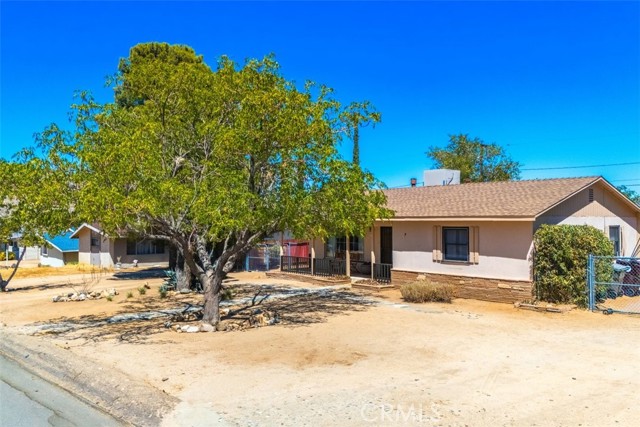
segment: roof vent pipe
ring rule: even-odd
[[[410,182],[411,187],[416,187],[417,181],[417,179],[416,178],[412,178],[411,177]]]

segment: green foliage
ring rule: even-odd
[[[159,297],[162,299],[166,298],[168,293],[168,291],[164,288],[161,286],[158,291],[159,291]]]
[[[640,206],[640,194],[624,185],[621,185],[616,187],[617,189],[634,203],[639,206]]]
[[[535,257],[534,268],[534,274],[536,298],[540,300],[556,303],[573,303],[583,306],[587,303],[586,281],[587,277],[587,262],[589,254],[605,256],[613,256],[614,252],[613,244],[604,233],[594,227],[586,225],[542,225],[536,232],[534,236]],[[596,273],[596,281],[609,282],[612,272],[610,263],[599,263]]]
[[[221,301],[232,300],[234,296],[234,294],[232,290],[228,288],[226,288],[222,290],[221,295]]]
[[[113,302],[113,296],[111,295],[109,295],[105,297],[107,301],[111,302],[112,300]]]
[[[359,130],[361,127],[365,127],[371,124],[374,126],[381,121],[381,115],[368,100],[364,102],[353,102],[341,113],[340,118],[344,124],[346,133],[353,142],[353,154],[352,163],[359,165]]]
[[[146,294],[146,288],[143,286],[142,286],[137,289],[139,294],[142,295]]]
[[[163,283],[160,287],[160,292],[165,292],[165,293],[170,290],[176,290],[177,288],[177,275],[175,271],[171,270],[165,270],[165,275],[167,276],[163,279]]]
[[[430,147],[427,156],[431,158],[434,163],[435,168],[442,168],[460,170],[461,182],[480,182],[517,180],[520,176],[520,163],[513,160],[506,154],[504,148],[494,143],[486,144],[479,138],[470,139],[467,134],[450,135],[449,142],[446,148]]]
[[[217,304],[223,276],[244,253],[274,231],[291,230],[297,237],[325,237],[330,234],[363,235],[376,218],[389,217],[381,184],[372,174],[339,157],[337,147],[344,136],[341,105],[331,97],[331,89],[310,83],[299,89],[280,74],[279,67],[273,56],[239,65],[223,56],[213,70],[190,47],[151,42],[133,47],[128,58],[122,60],[117,74],[112,80],[116,101],[100,105],[88,93],[80,93],[73,109],[74,129],[68,133],[52,125],[38,137],[38,150],[27,152],[15,163],[0,165],[14,175],[25,177],[1,199],[19,203],[11,213],[14,228],[23,221],[35,237],[40,229],[54,234],[73,224],[98,222],[109,236],[126,233],[164,239],[180,250],[189,268],[205,289],[205,321],[217,322],[209,317],[212,304]],[[211,260],[212,248],[216,248],[216,259]]]
[[[0,261],[4,261],[8,259],[9,260],[14,260],[15,258],[14,253],[10,250],[7,255],[6,251],[4,251],[0,252]]]
[[[126,298],[128,299],[133,297],[133,293],[134,292],[130,291],[128,293],[127,291]]]
[[[418,281],[401,286],[400,289],[403,299],[408,302],[422,303],[427,302],[443,302],[450,303],[454,295],[453,287],[450,285],[443,285],[422,281]]]

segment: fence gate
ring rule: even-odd
[[[640,258],[599,256],[589,255],[587,273],[587,282],[589,309],[593,311],[597,309],[609,313],[616,312],[640,314]]]
[[[278,269],[280,266],[280,247],[275,245],[270,245],[260,244],[248,252],[244,260],[244,271],[268,271],[274,269]]]

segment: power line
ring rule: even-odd
[[[557,167],[537,168],[529,168],[521,169],[521,171],[533,171],[552,170],[575,169],[585,168],[598,167],[624,166],[633,165],[640,165],[640,162],[631,162],[627,163],[605,164],[596,165],[574,166]]]

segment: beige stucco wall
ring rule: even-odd
[[[91,230],[87,228],[83,228],[78,234],[79,244],[78,262],[82,264],[91,264]],[[105,267],[111,267],[114,265],[113,248],[113,241],[106,236],[100,236],[99,259],[100,266]]]
[[[610,226],[620,226],[622,237],[621,251],[623,256],[639,256],[633,253],[640,236],[640,228],[639,217],[636,211],[626,203],[622,201],[620,197],[603,184],[599,183],[593,187],[593,201],[589,203],[589,189],[584,190],[540,216],[533,227],[537,229],[540,225],[547,224],[590,225],[602,231],[608,238]]]
[[[530,264],[529,260],[532,242],[532,223],[525,221],[493,221],[489,222],[469,221],[447,221],[437,222],[427,221],[413,222],[393,221],[393,269],[414,272],[424,272],[472,277],[477,277],[527,281],[531,279]],[[433,260],[434,240],[434,228],[436,226],[478,227],[479,237],[479,256],[478,263],[438,262]]]
[[[84,227],[78,234],[79,243],[79,247],[78,262],[82,264],[90,264],[90,230]]]

